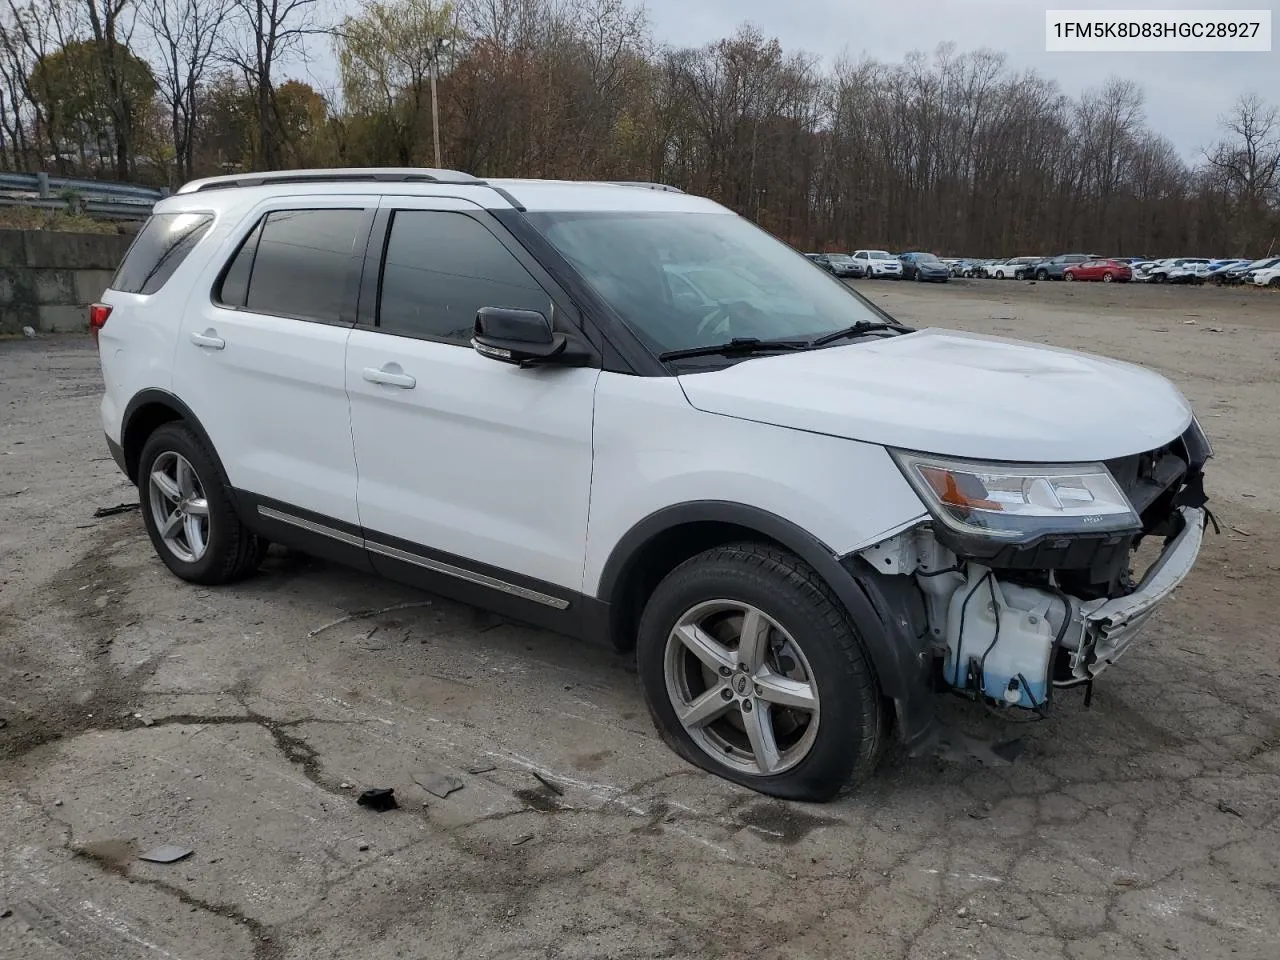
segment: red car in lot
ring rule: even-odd
[[[1126,282],[1132,280],[1132,271],[1130,265],[1122,261],[1106,259],[1088,261],[1068,267],[1064,270],[1064,279],[1071,281],[1077,281]]]

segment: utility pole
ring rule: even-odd
[[[438,169],[442,167],[440,139],[437,88],[437,69],[438,49],[432,56],[430,63],[430,81],[432,116],[434,153],[435,165]]]
[[[430,60],[430,80],[433,138],[435,165],[437,169],[442,168],[437,87],[437,82],[439,59],[441,52],[450,46],[451,40],[444,38],[434,38]]]

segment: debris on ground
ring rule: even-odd
[[[512,842],[512,846],[519,846],[533,839],[534,835],[530,833],[528,834],[524,834],[518,837]]]
[[[1217,804],[1217,809],[1221,812],[1243,818],[1243,814],[1231,805],[1225,800],[1220,799]]]
[[[496,770],[496,765],[486,762],[480,762],[469,767],[467,771],[469,774],[478,775]]]
[[[564,791],[563,787],[536,771],[532,771],[533,776],[548,789],[558,796],[564,796]]]
[[[968,912],[967,908],[962,906],[957,909],[956,912],[957,917],[963,918],[967,916]]]
[[[370,845],[366,842],[362,842],[358,844],[357,850],[361,852],[365,852],[370,849]]]
[[[176,862],[189,856],[194,852],[192,848],[184,847],[171,844],[162,844],[139,855],[139,859],[150,862],[165,864]]]
[[[102,507],[97,508],[93,514],[94,518],[101,518],[127,512],[133,510],[139,509],[140,505],[137,501],[128,503],[123,503],[112,506]]]
[[[433,601],[425,600],[397,604],[378,609],[362,609],[353,612],[317,627],[308,632],[307,637],[312,638],[336,626],[356,620],[400,610],[431,606]]]
[[[368,808],[376,812],[385,812],[398,807],[393,788],[370,788],[361,793],[357,800],[358,805]]]
[[[29,326],[23,326],[22,329],[23,334],[28,338],[33,338],[36,336],[36,332],[33,327]]]
[[[1231,528],[1232,530],[1241,535],[1247,537],[1252,535],[1249,530],[1242,527],[1233,525]]]
[[[439,774],[428,774],[421,777],[413,776],[414,781],[425,790],[439,798],[444,798],[453,792],[462,789],[464,785],[462,780],[455,776]]]

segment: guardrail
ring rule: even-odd
[[[0,207],[23,207],[56,211],[72,208],[93,217],[118,220],[142,220],[148,217],[154,204],[169,194],[169,190],[119,182],[57,177],[44,173],[0,173]]]

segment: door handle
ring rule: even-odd
[[[225,348],[225,340],[215,335],[213,330],[209,329],[202,333],[191,333],[191,341],[198,346],[213,349],[220,350]]]
[[[366,381],[377,384],[399,387],[405,389],[412,389],[416,387],[416,380],[413,376],[386,369],[380,369],[365,367],[363,371],[363,377]]]

